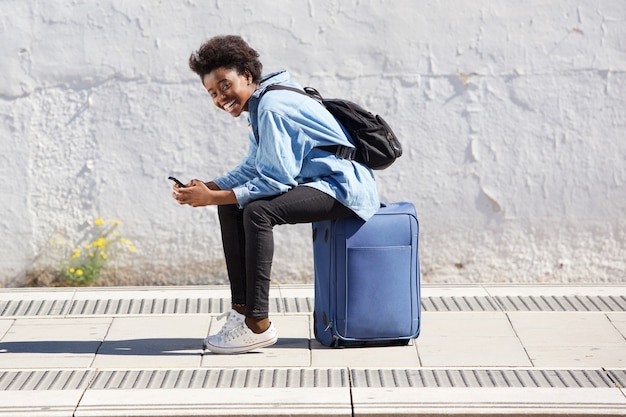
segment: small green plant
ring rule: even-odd
[[[120,236],[117,229],[122,223],[116,220],[106,221],[99,217],[90,225],[82,239],[74,244],[68,241],[62,234],[50,240],[52,244],[58,248],[62,278],[67,284],[77,286],[88,286],[93,284],[100,276],[107,263],[121,251],[135,252],[136,248],[131,241]]]

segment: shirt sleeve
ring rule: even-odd
[[[223,176],[213,180],[222,190],[229,190],[241,185],[254,178],[257,174],[255,166],[255,163],[257,151],[257,143],[252,132],[249,135],[249,143],[248,154],[238,166]]]
[[[241,178],[245,175],[253,174],[253,177],[241,184],[231,187],[235,194],[240,207],[244,207],[248,202],[286,192],[298,184],[296,179],[301,170],[304,157],[310,149],[307,138],[301,131],[296,124],[280,114],[270,111],[263,111],[258,114],[258,132],[259,140],[257,145],[253,135],[254,156],[251,151],[246,159],[237,169],[228,174],[231,179]],[[221,180],[216,182],[221,189],[221,183],[228,186],[228,182]]]

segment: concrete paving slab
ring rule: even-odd
[[[71,300],[76,292],[75,288],[0,288],[0,301],[38,300]]]
[[[529,356],[534,366],[543,367],[547,366],[560,367],[622,367],[626,366],[626,350],[622,347],[617,347],[603,346],[599,347],[587,346],[571,346],[567,347],[549,346],[526,346]]]
[[[560,312],[542,313],[522,313],[510,312],[508,315],[515,330],[525,346],[531,345],[554,346],[622,346],[626,349],[626,341],[604,313],[590,313],[582,312],[564,313]]]
[[[13,325],[14,321],[13,319],[0,319],[0,342],[5,334],[6,334],[12,325]]]
[[[0,417],[73,417],[76,406],[79,402],[84,390],[67,390],[65,391],[0,391]]]
[[[197,367],[201,364],[202,340],[211,320],[211,315],[174,315],[166,316],[119,317],[114,318],[109,331],[93,362],[92,366],[98,368],[133,367]]]
[[[310,340],[309,325],[309,317],[302,315],[275,315],[270,318],[276,327],[279,338],[275,345],[241,355],[219,355],[206,351],[202,359],[202,367],[308,367],[311,363],[309,344]],[[217,322],[213,321],[210,334],[216,333],[221,328],[223,321]]]
[[[241,388],[219,389],[168,389],[146,390],[87,390],[75,414],[76,417],[130,416],[136,417],[161,416],[243,416],[247,415],[262,416],[352,416],[349,387],[341,388]]]
[[[571,367],[589,366],[620,367],[626,366],[626,340],[623,336],[604,313],[569,312],[565,313],[556,312],[546,313],[512,313],[507,313],[515,330],[526,350],[534,366]]]
[[[527,366],[531,364],[522,344],[511,327],[506,314],[498,312],[457,312],[435,313],[423,312],[422,317],[422,324],[421,333],[416,342],[421,365],[426,366],[468,367],[481,366]]]
[[[440,285],[434,286],[426,285],[422,285],[420,295],[423,297],[488,297],[489,293],[485,287],[481,285]]]
[[[112,320],[111,318],[51,318],[47,319],[16,319],[11,327],[0,341],[0,368],[8,369],[25,368],[56,368],[69,367],[74,368],[89,367],[108,330]]]
[[[344,366],[348,367],[361,366],[365,364],[375,367],[414,367],[420,365],[416,349],[412,342],[406,346],[372,347],[359,347],[337,348],[327,347],[312,339],[311,346],[311,365],[315,367],[331,367]]]
[[[148,287],[101,287],[75,288],[74,300],[86,300],[101,299],[105,293],[107,297],[119,299],[130,299],[153,298],[161,299],[168,298],[202,297],[211,298],[230,298],[230,291],[227,286],[164,286],[162,287],[154,286]]]
[[[352,388],[352,394],[354,409],[354,416],[411,416],[415,415],[428,416],[444,415],[465,416],[487,415],[498,416],[549,416],[556,415],[577,416],[586,415],[609,416],[626,415],[626,398],[616,389],[578,388],[396,388],[392,389],[370,388]]]
[[[609,313],[608,312],[607,317],[613,325],[620,333],[626,340],[626,313]]]

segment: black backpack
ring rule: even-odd
[[[322,104],[346,130],[355,144],[355,148],[339,145],[318,147],[345,159],[354,160],[376,170],[384,169],[391,165],[396,159],[402,155],[402,148],[395,134],[381,116],[373,114],[355,103],[342,99],[324,99],[318,91],[311,87],[306,87],[302,90],[292,87],[275,84],[267,87],[262,94],[274,90],[288,90],[309,96]]]

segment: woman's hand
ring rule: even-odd
[[[216,189],[210,189],[206,184],[199,180],[195,179],[184,187],[181,187],[176,184],[172,187],[174,191],[172,194],[173,198],[178,201],[179,204],[184,205],[184,204],[196,207],[211,205],[230,204],[234,204],[237,202],[234,192],[231,190],[219,190],[219,187],[215,186]]]
[[[186,204],[194,207],[210,205],[210,189],[201,181],[194,179],[183,187],[181,187],[176,184],[172,185],[174,191],[172,195],[181,205]]]

